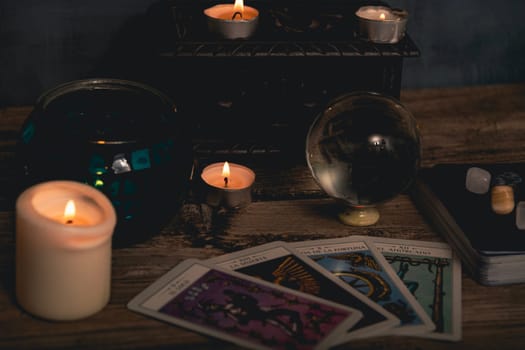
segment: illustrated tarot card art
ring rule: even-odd
[[[444,340],[459,341],[462,337],[462,313],[461,304],[462,292],[460,259],[454,252],[447,243],[425,241],[375,237],[367,238],[373,242],[374,246],[382,253],[401,279],[423,307],[434,323],[437,328],[432,332],[421,335],[425,337]]]
[[[251,349],[290,349],[307,350],[328,349],[341,333],[353,326],[362,316],[360,311],[306,294],[302,293],[233,271],[212,266],[196,259],[189,259],[180,263],[132,299],[127,306],[131,310],[211,336],[226,340]]]
[[[404,335],[410,335],[432,331],[435,327],[432,321],[425,311],[398,276],[390,265],[378,250],[371,243],[367,242],[365,236],[352,236],[348,237],[300,242],[292,244],[298,251],[306,255],[339,278],[365,295],[399,318],[402,323],[398,326],[384,331],[383,334]]]
[[[307,257],[297,252],[293,247],[282,241],[275,241],[269,243],[212,258],[207,261],[211,264],[233,270],[289,288],[310,294],[360,310],[363,314],[363,318],[355,325],[341,338],[341,342],[345,342],[351,339],[373,335],[400,324],[398,318],[327,271]]]

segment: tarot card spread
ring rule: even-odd
[[[251,276],[260,278],[269,282],[313,295],[360,310],[363,314],[363,318],[346,333],[341,338],[341,342],[345,342],[351,339],[373,335],[400,324],[399,319],[368,298],[349,286],[315,263],[308,257],[298,253],[295,249],[285,242],[277,241],[255,247],[209,259],[209,263],[225,268],[237,271]]]
[[[462,335],[461,284],[461,264],[459,258],[446,243],[396,239],[388,238],[369,237],[375,246],[386,258],[410,291],[416,298],[436,325],[435,331],[421,335],[427,338],[431,338],[454,341],[461,340]]]
[[[188,259],[179,264],[131,300],[128,304],[128,309],[171,323],[253,349],[296,349],[300,350],[321,349],[328,349],[341,333],[352,327],[362,316],[360,311],[306,294],[302,293],[233,271],[218,268],[195,259]]]
[[[410,335],[421,333],[428,333],[436,327],[425,311],[398,276],[382,254],[363,236],[350,236],[352,237],[301,242],[292,244],[298,251],[308,256],[321,266],[380,305],[384,308],[398,317],[402,323],[398,326],[384,331],[383,334]]]

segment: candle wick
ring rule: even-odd
[[[224,187],[228,187],[228,177],[224,177]]]
[[[73,222],[73,220],[72,219],[68,219],[66,222],[66,224],[72,224]]]
[[[237,12],[234,12],[232,16],[232,20],[234,20],[237,15],[241,18],[239,19],[243,19],[243,16],[241,12],[239,11],[235,11]]]

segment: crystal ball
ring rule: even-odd
[[[193,162],[192,146],[182,117],[171,99],[155,88],[138,82],[114,79],[86,79],[67,82],[43,93],[22,126],[17,147],[17,161],[20,174],[20,191],[38,182],[61,179],[73,180],[88,184],[102,191],[111,201],[117,214],[117,223],[113,237],[114,246],[125,246],[145,240],[159,232],[181,206],[189,188]]]
[[[417,123],[410,111],[395,98],[375,92],[362,92],[358,91],[342,95],[329,102],[325,109],[316,116],[309,128],[306,140],[306,159],[314,179],[326,194],[350,207],[372,207],[391,199],[409,188],[417,173],[420,163],[420,137]]]

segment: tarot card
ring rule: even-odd
[[[341,337],[341,342],[345,342],[351,339],[373,335],[400,324],[398,318],[327,271],[302,254],[297,253],[294,248],[285,242],[275,241],[267,244],[212,258],[206,261],[212,264],[225,268],[233,270],[289,288],[310,294],[360,310],[364,317]]]
[[[398,276],[382,254],[363,236],[349,236],[351,237],[300,242],[292,244],[298,251],[308,256],[321,266],[380,305],[384,308],[398,317],[401,322],[400,326],[385,330],[383,334],[410,335],[432,331],[435,327],[432,321],[425,311]]]
[[[233,271],[217,267],[195,259],[189,259],[180,263],[132,299],[127,305],[130,310],[211,336],[232,342],[238,345],[253,349],[293,349],[304,350],[329,348],[340,333],[352,327],[362,316],[360,311],[307,294],[302,293]]]
[[[459,258],[447,243],[374,237],[368,237],[396,271],[398,275],[425,310],[437,328],[432,332],[420,335],[429,338],[456,341],[461,340],[462,334],[462,309],[461,301],[462,295],[461,272],[461,264]]]

